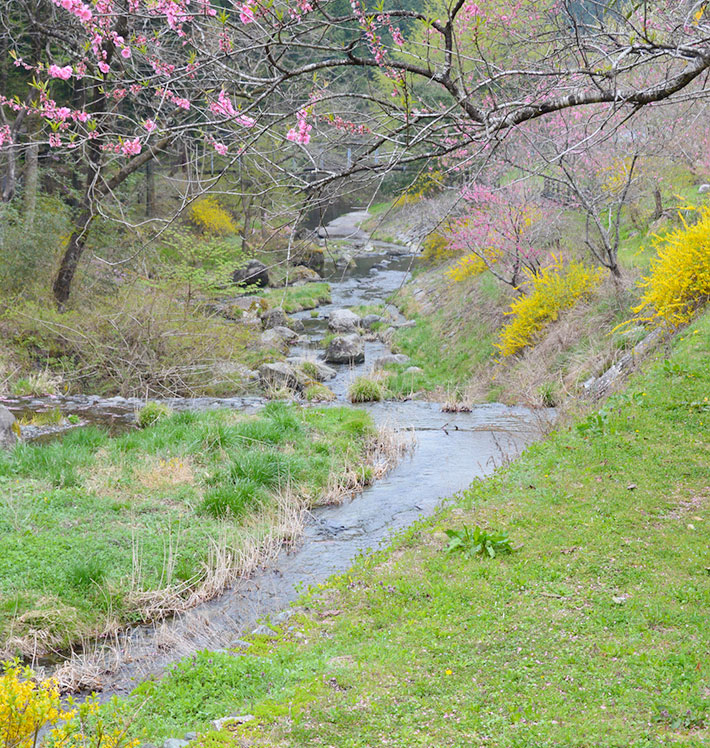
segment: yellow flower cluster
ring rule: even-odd
[[[462,257],[450,268],[446,271],[446,275],[454,282],[461,282],[468,278],[477,276],[486,270],[488,266],[497,260],[500,254],[495,248],[491,247],[481,254],[485,256],[483,257],[473,252]]]
[[[406,191],[396,199],[394,205],[400,207],[418,202],[423,198],[434,194],[441,188],[444,183],[444,178],[440,170],[422,172]]]
[[[623,189],[626,184],[633,161],[632,157],[627,157],[623,158],[617,157],[609,165],[602,168],[597,172],[597,176],[601,181],[601,186],[604,191],[612,194],[616,193]]]
[[[457,250],[451,247],[448,237],[438,229],[428,235],[424,240],[422,244],[422,256],[425,261],[432,264],[444,261],[458,254]]]
[[[207,197],[199,200],[194,203],[191,210],[191,220],[206,233],[216,235],[226,235],[235,233],[237,228],[233,218],[225,209],[221,207],[216,199],[211,197]]]
[[[32,680],[33,673],[30,669],[16,664],[6,666],[0,678],[0,748],[28,748],[32,746],[39,731],[43,726],[56,724],[61,715],[60,696],[55,684],[49,681],[39,684]]]
[[[32,748],[36,746],[46,748],[137,748],[139,740],[127,738],[125,726],[109,727],[101,716],[99,705],[92,696],[79,706],[69,699],[66,708],[61,703],[59,691],[54,680],[38,682],[30,668],[13,662],[0,665],[0,748]],[[43,728],[47,728],[43,738],[38,741],[38,735]]]
[[[674,327],[689,321],[697,308],[710,300],[710,206],[698,209],[698,221],[692,225],[688,225],[681,214],[683,226],[656,240],[657,256],[651,261],[650,274],[639,283],[644,290],[640,303],[633,311],[641,320],[667,324]]]
[[[573,306],[581,298],[590,293],[603,277],[603,271],[599,269],[594,270],[577,261],[564,264],[560,258],[553,257],[554,262],[535,275],[530,270],[525,271],[529,288],[527,293],[513,301],[507,314],[511,316],[511,320],[501,331],[496,346],[503,356],[510,356],[532,343],[536,334],[550,322],[558,318],[560,311]]]

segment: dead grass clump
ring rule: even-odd
[[[374,481],[382,477],[397,464],[405,456],[413,450],[416,442],[413,432],[402,431],[386,426],[381,426],[373,437],[367,444],[364,459],[360,465],[348,469],[334,478],[318,503],[325,505],[337,505],[352,497]]]
[[[143,621],[156,621],[190,609],[217,596],[239,579],[247,578],[260,566],[276,556],[284,544],[293,544],[301,534],[307,505],[304,498],[294,493],[289,486],[277,494],[273,503],[250,519],[235,532],[225,524],[219,537],[212,539],[207,560],[198,574],[187,580],[175,582],[171,562],[176,555],[175,549],[167,549],[164,574],[165,582],[159,589],[147,589],[143,582],[138,548],[134,553],[134,572],[130,590],[127,596],[130,607],[137,611]]]
[[[168,459],[155,459],[135,470],[135,476],[145,489],[153,490],[180,485],[194,485],[195,477],[192,462],[188,456],[174,457]]]

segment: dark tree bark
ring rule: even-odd
[[[129,162],[109,180],[94,186],[100,175],[100,164],[93,161],[88,170],[86,191],[78,217],[74,224],[68,243],[61,260],[59,269],[53,285],[53,292],[58,308],[63,309],[69,299],[75,274],[84,251],[88,230],[96,215],[95,206],[96,202],[122,184],[129,176],[152,160],[172,140],[172,136],[167,136],[144,151]]]

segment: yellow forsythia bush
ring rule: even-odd
[[[690,321],[696,309],[710,299],[710,206],[698,209],[699,220],[689,227],[683,218],[683,227],[674,230],[657,241],[657,256],[652,260],[649,275],[640,281],[640,286],[645,289],[641,298],[641,303],[632,310],[643,321],[664,322],[673,327]]]
[[[220,206],[216,199],[210,197],[206,197],[199,200],[194,203],[191,209],[191,220],[206,233],[217,235],[225,235],[235,233],[237,228],[233,218],[225,209]]]
[[[478,276],[487,269],[489,265],[495,262],[500,255],[496,249],[491,247],[483,253],[486,259],[475,253],[471,253],[463,256],[450,268],[446,271],[446,275],[454,282],[461,282],[468,278]]]
[[[536,334],[550,322],[558,318],[560,311],[574,306],[577,301],[590,293],[603,277],[603,271],[599,269],[592,269],[577,261],[572,261],[565,265],[560,259],[552,257],[555,261],[535,274],[528,270],[525,271],[529,287],[528,293],[512,302],[510,309],[506,314],[511,316],[511,321],[502,329],[496,346],[503,356],[509,356],[531,344]]]
[[[58,688],[53,681],[36,682],[32,669],[13,662],[0,664],[0,748],[87,748],[135,748],[140,741],[128,739],[124,727],[108,727],[99,713],[99,705],[93,697],[76,707],[70,699],[66,707],[62,705]],[[46,733],[38,740],[39,732],[46,727]]]
[[[451,246],[449,239],[444,232],[437,230],[428,235],[424,240],[422,244],[422,257],[427,263],[434,264],[450,259],[460,252]]]

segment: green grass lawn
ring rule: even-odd
[[[347,408],[305,409],[272,402],[257,417],[226,411],[175,414],[148,427],[112,439],[96,428],[79,429],[47,445],[22,444],[0,456],[0,652],[24,651],[37,636],[40,648],[65,646],[81,636],[100,632],[106,626],[140,620],[151,600],[167,588],[185,594],[203,583],[214,543],[233,551],[264,538],[298,506],[315,504],[347,472],[360,470],[365,483],[369,474],[362,461],[374,428],[368,414]]]
[[[270,308],[281,307],[287,314],[318,307],[323,304],[330,303],[331,299],[330,285],[326,283],[308,283],[301,286],[290,286],[282,288],[271,289],[260,293],[261,297],[266,300]]]
[[[136,723],[151,739],[203,730],[196,747],[224,746],[454,746],[642,748],[661,746],[707,746],[710,740],[710,553],[708,540],[710,533],[710,313],[680,333],[671,351],[661,351],[657,361],[594,414],[574,425],[564,426],[489,479],[476,481],[435,515],[405,532],[387,549],[361,559],[352,570],[304,596],[298,614],[280,628],[277,640],[252,636],[253,646],[240,657],[203,652],[178,664],[164,679],[141,686],[134,705],[150,695]],[[446,531],[467,525],[506,531],[517,551],[490,559],[446,552]],[[257,719],[218,733],[207,730],[210,718],[249,713]]]

